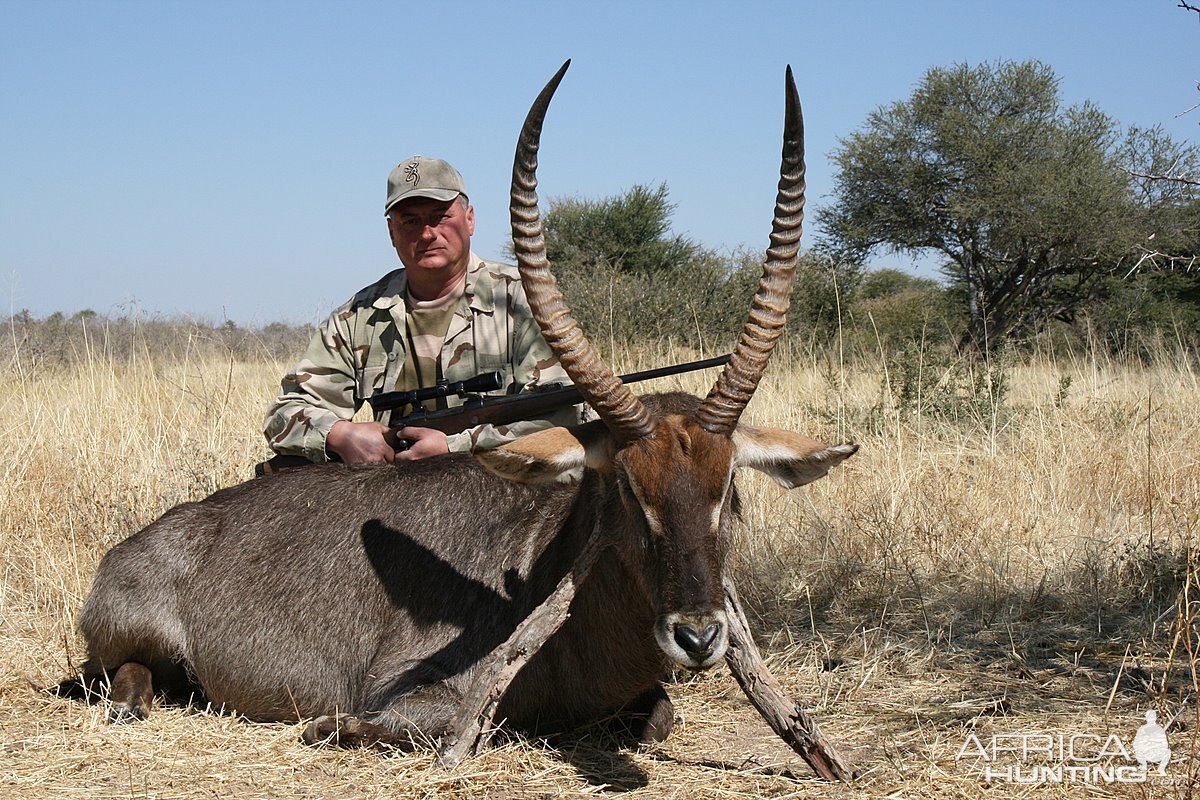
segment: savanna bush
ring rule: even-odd
[[[109,362],[127,363],[138,360],[160,362],[187,359],[205,359],[216,356],[239,361],[291,361],[302,351],[312,331],[310,326],[276,322],[258,327],[242,327],[229,320],[219,324],[198,319],[179,317],[104,316],[88,309],[68,316],[58,311],[38,319],[25,310],[3,320],[3,334],[0,338],[0,358],[10,366],[33,372],[74,368],[100,359]]]

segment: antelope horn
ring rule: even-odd
[[[654,421],[644,405],[603,362],[586,338],[559,290],[546,255],[546,247],[538,207],[536,168],[541,129],[550,100],[570,64],[569,59],[544,88],[533,104],[524,123],[518,142],[514,161],[510,207],[514,248],[523,285],[533,313],[547,342],[583,397],[605,422],[615,437],[624,443],[649,435],[654,431]]]
[[[789,65],[786,72],[786,106],[781,170],[770,247],[766,252],[763,273],[745,326],[731,358],[696,414],[697,422],[709,432],[730,436],[761,378],[769,356],[784,327],[792,289],[803,218],[805,175],[802,113],[791,69]]]

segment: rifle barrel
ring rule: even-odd
[[[657,368],[619,376],[622,383],[631,383],[693,371],[724,365],[729,362],[732,354],[725,355],[703,360]]]

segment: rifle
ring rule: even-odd
[[[397,451],[404,450],[409,444],[395,433],[408,426],[435,429],[450,435],[483,424],[501,425],[532,418],[562,408],[581,403],[584,399],[573,385],[551,384],[518,394],[498,396],[480,396],[480,392],[501,389],[503,379],[499,372],[492,372],[454,383],[441,382],[434,386],[415,390],[381,393],[367,400],[375,413],[410,406],[415,410],[390,424],[386,439]],[[724,365],[730,360],[729,354],[713,358],[642,371],[620,376],[621,383],[628,384]],[[302,456],[278,455],[255,466],[255,477],[314,463]],[[459,406],[429,411],[419,407],[427,400],[450,396],[464,397],[464,403]]]

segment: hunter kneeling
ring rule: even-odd
[[[582,406],[560,406],[505,424],[484,423],[452,431],[413,424],[396,429],[396,405],[371,403],[375,421],[352,422],[355,412],[379,393],[404,392],[427,412],[460,404],[473,393],[511,395],[554,384],[569,386],[571,381],[540,334],[515,267],[481,259],[469,248],[476,221],[461,174],[447,162],[418,155],[402,161],[389,175],[385,210],[390,238],[403,267],[380,278],[332,313],[314,334],[304,355],[282,381],[280,394],[268,411],[262,429],[277,457],[259,467],[258,474],[305,463],[334,460],[359,463],[417,460],[441,454],[492,448],[539,429],[582,422]],[[498,384],[485,389],[470,380],[498,372]],[[437,387],[468,382],[462,392],[448,392]]]

